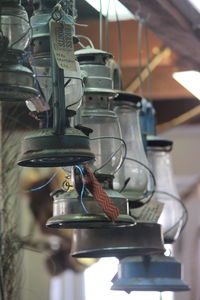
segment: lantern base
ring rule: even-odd
[[[89,138],[85,135],[79,130],[74,128],[66,128],[64,134],[60,135],[55,135],[53,129],[44,129],[35,131],[32,135],[25,137],[22,146],[22,156],[17,165],[28,167],[53,167],[70,166],[82,163],[89,160],[94,159],[94,155],[91,152],[89,146]]]
[[[47,222],[46,226],[50,228],[81,228],[79,229],[86,228],[110,228],[115,227],[113,228],[119,227],[134,226],[134,221],[130,216],[126,215],[119,215],[115,222],[111,222],[111,220],[104,214],[73,214],[69,214],[67,215],[55,216],[49,219]]]
[[[114,256],[120,258],[133,255],[146,255],[151,254],[162,253],[165,251],[162,239],[161,230],[161,226],[156,223],[138,223],[134,226],[130,227],[117,228],[109,229],[84,229],[74,230],[72,244],[71,253],[73,257],[92,258],[107,257]]]
[[[79,194],[75,190],[67,192],[62,191],[58,190],[54,195],[53,210],[53,217],[48,220],[46,226],[52,228],[99,228],[103,227],[110,228],[118,226],[130,226],[134,225],[134,219],[128,215],[128,203],[127,199],[123,197],[120,193],[112,190],[104,190],[108,196],[119,209],[120,210],[120,214],[114,223],[103,213],[103,212],[91,194],[85,196],[80,202]],[[88,213],[84,212],[85,209]]]
[[[126,291],[128,294],[132,291],[172,291],[176,292],[180,291],[188,291],[189,289],[188,285],[184,283],[181,279],[181,264],[172,257],[160,256],[144,256],[146,257],[138,256],[133,257],[128,257],[120,261],[119,266],[119,270],[117,274],[113,279],[114,283],[111,289],[114,290],[119,290]]]

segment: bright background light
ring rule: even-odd
[[[200,14],[200,0],[188,0],[194,7]]]
[[[176,72],[172,75],[174,79],[178,82],[186,89],[197,98],[200,100],[200,72],[191,70],[191,71]],[[200,3],[200,0],[199,1]]]
[[[117,271],[118,265],[118,260],[115,258],[102,258],[95,264],[90,267],[84,272],[85,286],[85,300],[126,300],[145,300],[149,299],[154,300],[173,300],[173,293],[169,292],[162,293],[162,299],[159,292],[132,292],[130,295],[125,292],[115,291],[111,291],[110,289],[112,285],[111,281]]]
[[[101,1],[102,9],[102,13],[105,17],[107,14],[108,8],[109,6],[109,13],[108,17],[109,21],[116,21],[116,11],[119,19],[119,20],[123,20],[134,19],[134,15],[120,2],[118,0],[84,0],[87,2],[98,11],[100,11],[100,1]]]

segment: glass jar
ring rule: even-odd
[[[152,200],[156,200],[164,203],[163,211],[158,221],[162,226],[163,228],[164,239],[165,243],[173,243],[178,237],[180,233],[182,227],[185,221],[186,216],[186,212],[182,203],[179,197],[177,189],[174,180],[171,158],[171,152],[173,143],[174,142],[162,139],[152,138],[147,141],[148,145],[148,160],[155,177],[157,186],[156,191],[154,195]]]
[[[118,190],[122,190],[126,182],[128,182],[125,189],[124,188],[123,193],[130,201],[139,200],[145,198],[145,192],[147,191],[148,177],[148,164],[142,141],[140,126],[139,115],[139,105],[141,101],[141,97],[136,95],[122,92],[120,92],[114,102],[115,107],[115,111],[119,117],[120,124],[122,133],[122,137],[126,144],[127,148],[127,156],[121,168],[115,177],[114,183],[114,187]],[[146,166],[147,168],[143,167]]]

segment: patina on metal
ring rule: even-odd
[[[189,289],[188,285],[181,279],[181,264],[172,257],[161,255],[154,255],[152,256],[134,256],[125,258],[120,261],[117,275],[113,279],[114,285],[110,288],[113,290],[120,290],[125,291],[129,293],[132,291],[172,291],[176,292],[180,291],[188,291]]]
[[[32,71],[26,67],[19,65],[16,61],[16,64],[8,63],[0,63],[0,101],[24,101],[31,98],[35,97],[38,95],[38,91],[34,88],[34,79]]]
[[[113,86],[112,69],[106,65],[108,60],[112,58],[112,54],[98,49],[90,48],[85,48],[87,49],[82,49],[75,52],[75,54],[80,65],[80,68],[82,72],[83,79],[85,86],[85,94],[96,94],[107,95],[107,96],[116,94],[114,90],[113,91]]]
[[[89,257],[94,258],[114,256],[120,258],[133,255],[145,255],[159,253],[164,253],[164,247],[161,230],[161,225],[154,223],[138,223],[134,226],[109,229],[100,228],[98,229],[78,229],[74,230],[73,235],[72,245],[71,252],[72,256],[77,257]]]
[[[22,166],[31,167],[50,167],[69,166],[79,164],[86,161],[93,159],[94,157],[90,150],[89,143],[89,138],[79,130],[75,128],[65,128],[64,134],[58,135],[55,134],[54,129],[44,129],[38,130],[29,135],[25,137],[22,143],[22,155],[19,160],[18,165]]]
[[[105,190],[109,197],[119,209],[121,213],[118,217],[114,223],[104,214],[102,210],[98,205],[91,194],[84,196],[81,203],[79,195],[75,190],[70,192],[65,192],[61,190],[54,195],[53,212],[53,217],[47,221],[47,227],[56,228],[102,228],[100,227],[109,228],[119,226],[130,226],[134,224],[133,218],[129,216],[128,200],[116,191],[110,190]]]

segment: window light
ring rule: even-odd
[[[96,0],[98,1],[90,0],[86,0],[86,2],[87,2],[98,11],[100,12],[100,7],[102,4],[102,12],[103,16],[107,16],[107,13],[109,9],[108,17],[109,21],[115,21],[116,19],[116,15],[118,15],[119,20],[135,19],[134,18],[134,16],[120,1],[116,0]]]
[[[192,70],[188,71],[176,72],[172,74],[173,78],[186,89],[193,95],[200,100],[200,72]]]

